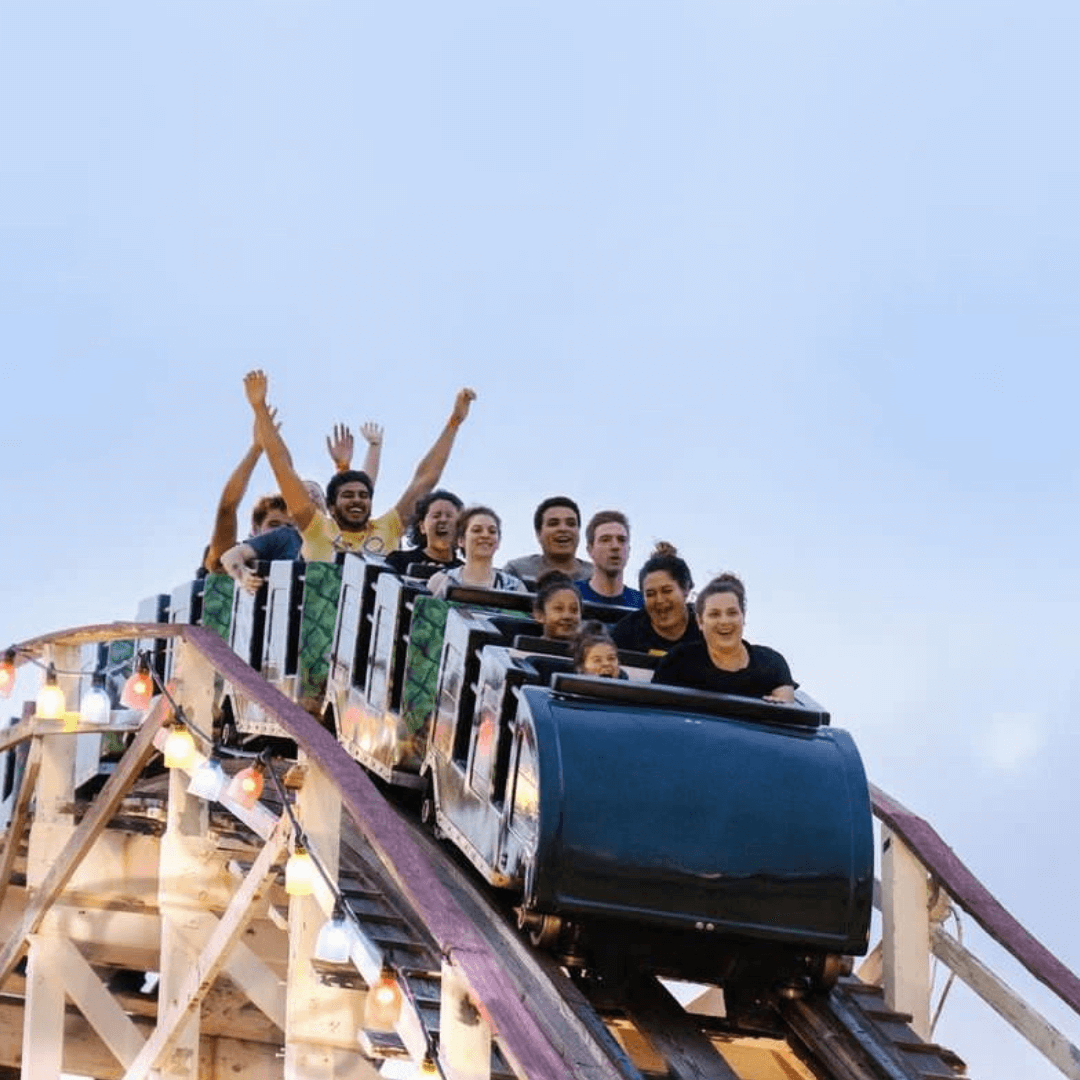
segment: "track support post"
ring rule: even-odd
[[[931,962],[930,939],[930,883],[927,871],[896,833],[882,827],[883,986],[886,1005],[895,1011],[912,1015],[911,1026],[920,1037],[930,1039]]]

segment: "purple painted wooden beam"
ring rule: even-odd
[[[874,813],[903,840],[946,891],[990,936],[1007,950],[1036,978],[1052,990],[1076,1012],[1080,1015],[1080,979],[1020,924],[994,897],[929,824],[871,783],[870,788]]]

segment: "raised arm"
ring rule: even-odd
[[[307,489],[293,467],[291,456],[266,403],[268,378],[260,369],[248,373],[244,379],[245,393],[255,415],[257,435],[273,471],[288,510],[298,529],[303,530],[311,521],[315,514],[315,506]]]
[[[370,477],[373,486],[377,483],[381,457],[381,451],[383,439],[383,427],[373,422],[366,422],[361,427],[361,433],[368,445],[363,464],[361,469]]]
[[[246,492],[249,482],[262,451],[256,428],[251,445],[226,482],[217,507],[211,539],[204,560],[205,569],[209,572],[220,572],[222,553],[237,543],[238,535],[237,509]],[[274,416],[273,410],[269,410],[272,424]]]
[[[410,520],[418,499],[435,488],[449,457],[458,429],[467,417],[471,405],[477,394],[470,388],[463,388],[457,394],[451,415],[436,441],[418,465],[411,482],[394,507],[404,523]]]

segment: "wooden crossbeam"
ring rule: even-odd
[[[153,738],[171,716],[171,707],[160,697],[149,712],[135,738],[52,866],[28,905],[20,925],[0,952],[0,987],[8,977],[25,951],[28,936],[37,931],[48,910],[59,896],[82,860],[114,814],[122,800],[155,751]]]
[[[275,971],[241,940],[233,945],[232,951],[225,959],[224,969],[243,994],[270,1020],[278,1027],[285,1030],[287,993]],[[197,953],[219,924],[219,920],[209,913],[188,913],[188,925],[178,925],[175,930]],[[192,923],[207,928],[198,934],[192,932]]]
[[[0,734],[0,753],[6,751],[31,738],[35,732],[35,722],[31,719],[34,707],[32,703],[28,703],[28,716],[26,712],[20,722],[5,729]]]
[[[52,945],[56,952],[65,991],[104,1043],[123,1066],[128,1067],[145,1044],[145,1039],[137,1027],[76,947],[66,938],[57,937]]]
[[[1032,1045],[1050,1061],[1070,1080],[1080,1080],[1080,1049],[1050,1023],[1037,1011],[1025,1002],[969,951],[939,927],[932,931],[931,943],[934,954],[938,957]]]
[[[163,1005],[157,1028],[125,1073],[124,1080],[144,1080],[181,1034],[184,1023],[191,1013],[197,1009],[224,966],[230,949],[244,932],[253,915],[256,904],[272,883],[271,871],[281,855],[289,838],[291,827],[287,815],[283,815],[250,870],[203,949],[181,987],[176,999]]]

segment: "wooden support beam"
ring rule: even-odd
[[[1080,1049],[1043,1017],[1040,1013],[1025,1002],[1007,985],[958,942],[939,927],[935,927],[932,936],[933,953],[938,957],[1066,1077],[1070,1080],[1080,1080]]]
[[[252,915],[253,906],[269,886],[271,871],[283,852],[291,828],[287,817],[283,816],[255,862],[189,974],[178,997],[163,1003],[157,1029],[124,1075],[124,1080],[145,1080],[161,1059],[170,1049],[181,1030],[184,1020],[195,1010],[222,969],[228,951],[243,933]]]
[[[334,1048],[358,1053],[357,1033],[363,1019],[364,992],[327,986],[318,977],[311,962],[319,932],[333,910],[333,894],[318,874],[313,896],[292,897],[289,904],[289,958],[284,1080],[337,1080],[342,1061]],[[320,768],[308,767],[297,798],[296,813],[309,843],[311,856],[319,861],[333,882],[339,877],[341,805],[339,793]],[[368,1080],[376,1080],[379,1074],[373,1066],[363,1062]]]
[[[882,827],[883,986],[886,1005],[894,1011],[911,1014],[911,1027],[923,1039],[930,1040],[930,1002],[931,998],[929,880],[925,868],[902,840],[888,828]]]
[[[42,748],[40,739],[33,739],[30,745],[17,795],[8,826],[2,852],[0,852],[0,906],[8,888],[19,847],[28,820],[30,804],[33,798],[41,761]]]
[[[207,802],[187,794],[187,777],[175,767],[168,772],[167,825],[159,849],[158,899],[162,920],[159,1001],[170,1002],[181,996],[187,977],[205,941],[191,946],[181,931],[187,921],[197,928],[200,921],[199,900],[209,893],[210,865],[212,845],[207,835],[209,816]],[[172,1040],[171,1053],[160,1069],[160,1080],[196,1080],[201,1013],[196,1010],[184,1017]]]
[[[440,1056],[449,1074],[457,1080],[491,1080],[492,1035],[490,1025],[486,1022],[473,999],[467,983],[450,963],[443,961],[440,994],[439,1048]]]
[[[58,939],[51,937],[35,938],[29,953],[25,992],[25,1010],[22,1034],[22,1057],[23,1075],[38,1080],[60,1080],[64,1045],[64,992],[58,960]]]
[[[144,1045],[146,1040],[136,1026],[74,945],[67,938],[57,937],[54,944],[54,956],[59,962],[64,990],[119,1062],[126,1067],[130,1065]]]
[[[171,713],[165,702],[158,698],[132,743],[84,817],[52,864],[25,911],[21,924],[0,951],[0,986],[7,979],[23,954],[28,936],[37,931],[48,910],[63,890],[78,865],[113,815],[134,781],[154,752],[153,739]]]
[[[58,856],[62,859],[75,832],[73,813],[76,744],[72,737],[56,733],[42,736],[40,766],[34,794],[35,811],[28,839],[26,881],[35,900],[45,892]],[[46,921],[47,912],[43,907],[39,918],[31,930],[41,932],[30,942],[25,920],[15,949],[29,948],[26,987],[27,1001],[26,1022],[23,1034],[25,1056],[34,1063],[27,1074],[43,1080],[59,1080],[62,1065],[65,994],[56,957],[59,943],[57,933]],[[71,646],[52,646],[47,651],[47,659],[62,670],[78,670],[78,650]],[[75,687],[72,675],[62,674],[58,680],[68,705],[73,703]],[[0,956],[10,949],[11,942]],[[58,1038],[60,1045],[51,1045]]]

